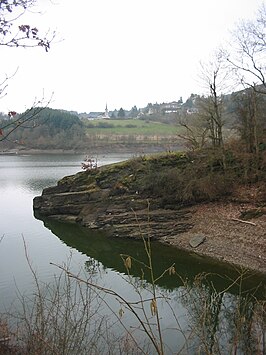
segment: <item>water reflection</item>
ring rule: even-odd
[[[131,241],[127,239],[117,238],[118,239],[109,238],[104,232],[93,230],[89,230],[81,226],[73,224],[67,224],[47,218],[43,220],[44,226],[50,230],[67,245],[78,250],[89,257],[86,267],[92,270],[96,270],[100,262],[105,267],[125,274],[125,266],[121,254],[129,255],[134,259],[147,264],[147,255],[142,241]],[[204,258],[178,250],[178,249],[166,246],[154,241],[152,247],[153,266],[155,278],[159,277],[163,271],[168,269],[173,264],[179,276],[175,278],[167,272],[164,276],[157,281],[159,286],[169,289],[174,289],[182,285],[184,280],[193,280],[197,275],[202,273],[212,275],[210,278],[214,286],[217,291],[226,289],[230,286],[230,292],[238,293],[239,289],[238,284],[232,281],[239,277],[240,270],[224,264],[218,263],[208,258]],[[243,290],[257,289],[257,294],[260,294],[262,288],[257,286],[265,283],[266,278],[261,275],[257,275],[253,273],[246,273],[241,286]],[[149,273],[142,264],[138,264],[133,261],[131,271],[135,277],[143,277],[148,281],[150,281]]]
[[[174,264],[179,276],[166,274],[158,282],[157,292],[161,326],[164,332],[164,340],[171,354],[186,348],[185,354],[248,354],[261,353],[265,347],[263,335],[265,331],[265,278],[249,274],[247,271],[241,271],[206,260],[195,258],[191,255],[157,243],[153,243],[152,250],[155,278],[171,265]],[[84,268],[89,275],[95,275],[108,274],[110,269],[125,275],[125,266],[120,254],[132,255],[132,259],[137,259],[147,263],[147,256],[143,246],[143,242],[109,238],[101,232],[93,230],[88,230],[80,226],[63,223],[49,219],[45,219],[43,224],[67,245],[87,255]],[[135,277],[123,279],[123,286],[136,291],[135,295],[140,296],[142,300],[149,298],[152,293],[149,274],[145,272],[145,268],[137,267],[133,261],[130,273]],[[126,327],[132,327],[132,318],[125,322]],[[149,312],[149,303],[143,307],[145,312]],[[132,298],[132,290],[126,296]],[[108,298],[113,307],[117,306]],[[135,324],[136,329],[141,325]],[[139,302],[138,297],[134,301]],[[123,302],[119,305],[123,308]]]
[[[187,308],[190,326],[195,336],[194,341],[194,348],[198,349],[200,354],[264,354],[266,349],[265,336],[265,318],[266,314],[265,301],[265,288],[264,291],[264,299],[257,299],[255,290],[248,292],[243,292],[242,287],[243,279],[239,276],[239,294],[234,294],[226,292],[218,292],[207,277],[200,275],[193,284],[188,285],[180,298],[180,302]]]

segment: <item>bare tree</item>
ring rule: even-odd
[[[258,10],[256,19],[242,21],[237,25],[236,29],[233,33],[233,39],[228,51],[223,53],[225,59],[231,72],[235,74],[236,80],[236,86],[240,86],[245,89],[240,91],[235,95],[236,109],[235,114],[236,116],[241,139],[244,143],[246,148],[246,152],[252,155],[252,161],[256,168],[256,175],[258,175],[258,170],[260,155],[260,144],[265,144],[265,114],[266,76],[266,7],[263,3]]]
[[[264,3],[259,9],[255,21],[243,21],[239,23],[236,29],[233,33],[233,41],[229,52],[225,52],[225,57],[230,67],[236,74],[240,82],[246,87],[251,87],[258,93],[266,94],[266,63],[265,59],[266,53],[266,7]]]
[[[179,133],[178,136],[185,141],[188,149],[194,151],[198,149],[202,149],[207,143],[208,139],[208,127],[205,121],[204,122],[198,113],[191,113],[193,114],[184,113],[180,118],[178,123],[183,129],[182,133]]]
[[[39,35],[39,31],[35,26],[31,26],[28,24],[19,23],[24,14],[29,10],[36,5],[36,0],[0,0],[0,46],[13,47],[17,48],[21,47],[25,48],[30,47],[43,47],[47,53],[50,48],[50,44],[54,37],[54,33],[48,37],[48,32],[44,37]],[[36,119],[37,115],[42,108],[39,106],[47,106],[42,98],[32,105],[34,106],[21,115],[17,115],[17,111],[12,111],[8,112],[9,120],[0,122],[0,141],[7,140],[11,133],[19,127],[23,127],[30,122]],[[6,95],[6,90],[8,85],[8,81],[15,75],[15,73],[9,76],[7,74],[0,83],[0,98]]]
[[[179,121],[180,126],[184,127],[184,131],[179,135],[187,144],[191,150],[203,148],[207,143],[211,143],[212,147],[216,150],[222,153],[224,157],[224,144],[223,129],[225,121],[224,94],[228,92],[229,89],[228,72],[223,56],[220,52],[216,52],[211,60],[201,64],[201,68],[200,79],[204,88],[205,94],[197,98],[196,103],[195,112],[191,114],[184,114]],[[225,159],[223,159],[225,165]]]
[[[223,132],[224,120],[224,107],[223,98],[224,94],[228,89],[228,71],[224,63],[223,58],[220,53],[216,53],[211,61],[206,63],[201,64],[201,73],[200,77],[206,89],[206,95],[202,97],[199,103],[199,112],[201,116],[206,122],[208,126],[209,132],[209,136],[211,140],[213,148],[223,148],[224,144]]]
[[[244,143],[245,142],[247,152],[252,153],[256,152],[257,156],[259,147],[258,149],[259,140],[261,136],[263,129],[263,125],[262,121],[265,119],[262,106],[266,103],[262,96],[255,92],[251,89],[247,89],[233,95],[233,99],[235,103],[235,109],[236,121],[240,136]]]

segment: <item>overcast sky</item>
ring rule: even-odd
[[[139,108],[151,103],[176,101],[182,96],[184,101],[193,93],[201,93],[202,89],[198,76],[200,61],[208,58],[214,50],[229,39],[229,31],[234,29],[235,23],[241,19],[253,18],[259,6],[264,0],[100,0],[38,0],[38,8],[42,13],[33,13],[21,18],[20,23],[28,23],[42,30],[55,30],[57,35],[48,54],[42,48],[28,49],[16,49],[1,47],[1,76],[10,75],[19,69],[9,83],[6,96],[0,100],[0,111],[5,112],[12,110],[22,112],[43,96],[48,100],[53,95],[50,107],[81,112],[103,111],[107,102],[109,110],[122,108],[129,109],[135,105]]]

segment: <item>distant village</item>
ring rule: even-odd
[[[200,96],[196,94],[192,94],[184,103],[181,96],[178,101],[173,101],[165,103],[148,103],[146,107],[142,108],[137,108],[137,106],[133,106],[129,111],[121,107],[120,109],[116,109],[112,111],[108,109],[108,105],[106,104],[104,111],[99,112],[97,111],[79,113],[76,111],[61,110],[77,116],[82,119],[93,120],[99,120],[106,119],[104,120],[121,119],[148,119],[153,120],[160,119],[170,120],[181,114],[192,114],[197,112],[196,103],[198,97]],[[0,111],[0,119],[5,119],[3,120],[12,119],[17,113],[12,111],[7,114]]]
[[[191,114],[197,112],[194,104],[197,96],[192,94],[190,98],[184,103],[182,97],[177,101],[158,103],[153,104],[149,103],[146,107],[142,108],[138,108],[134,105],[130,110],[126,110],[122,108],[118,110],[109,111],[106,103],[105,111],[99,112],[80,113],[79,116],[84,119],[92,120],[103,119],[109,120],[110,119],[119,119],[140,118],[148,116],[157,115],[170,115],[174,114],[177,115],[183,113]]]

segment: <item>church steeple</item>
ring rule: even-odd
[[[109,112],[108,113],[107,102],[106,104],[105,111],[103,117],[105,119],[110,119]]]

